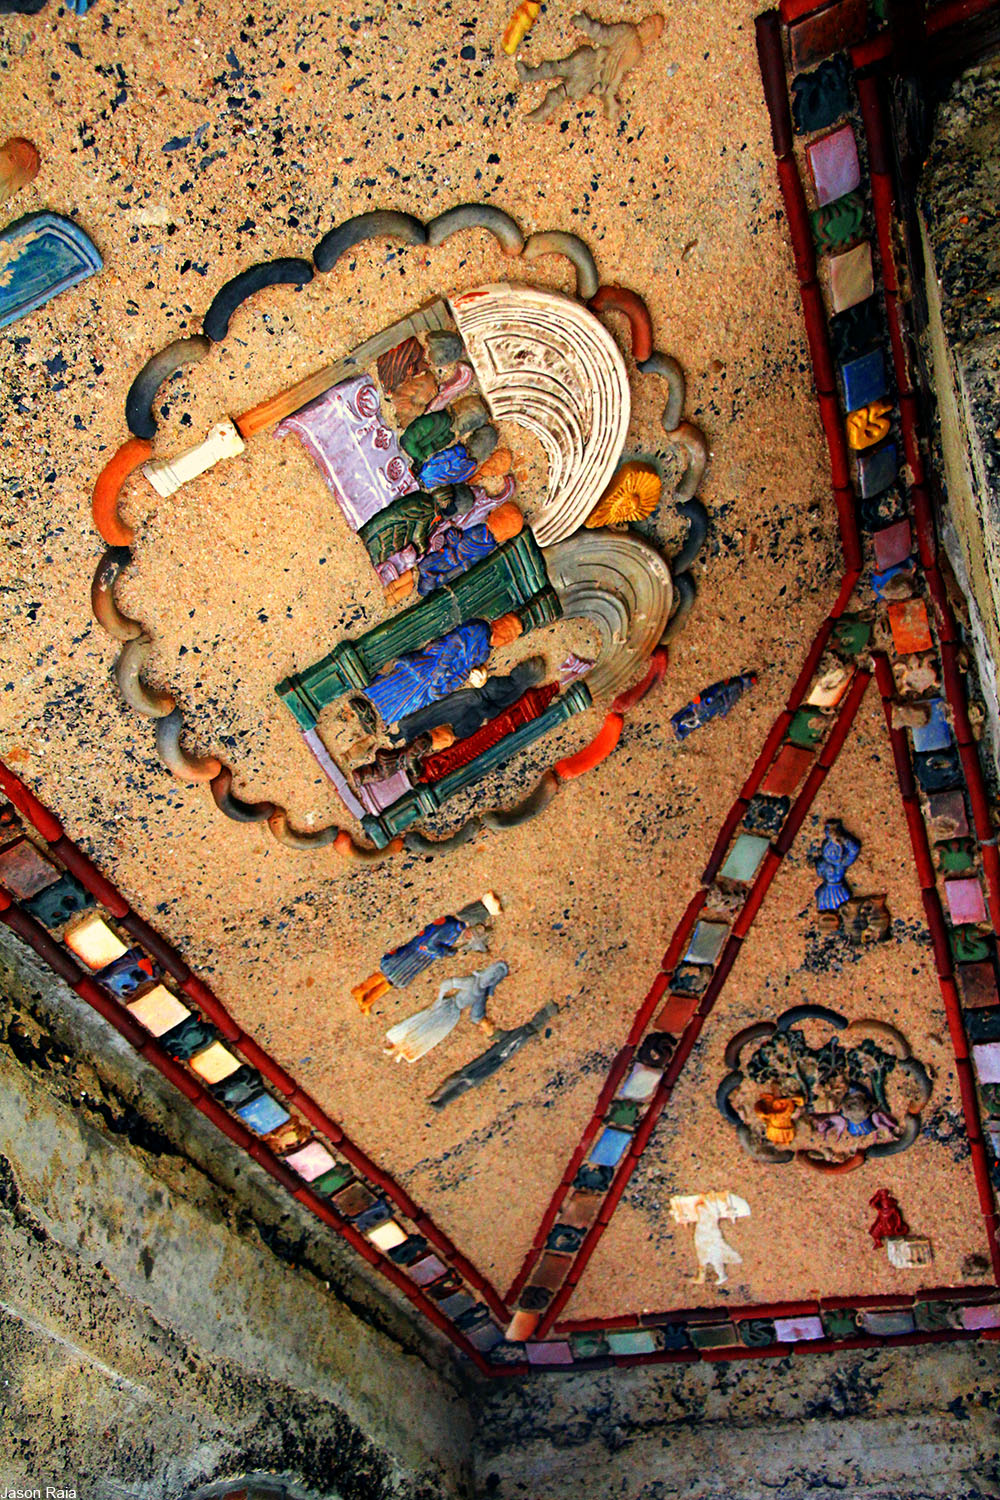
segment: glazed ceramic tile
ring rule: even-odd
[[[946,880],[944,884],[947,904],[951,920],[955,924],[970,923],[975,924],[987,920],[987,914],[982,887],[977,878]]]
[[[729,934],[729,929],[726,925],[702,920],[698,922],[692,935],[688,949],[684,956],[684,961],[704,965],[711,965],[716,962],[724,946]]]
[[[964,1328],[974,1330],[1000,1328],[1000,1306],[994,1303],[975,1306],[968,1306],[961,1309],[961,1323]]]
[[[656,1336],[652,1330],[639,1329],[635,1330],[609,1330],[607,1337],[607,1345],[611,1355],[634,1355],[652,1353],[657,1349]]]
[[[632,1136],[627,1132],[612,1128],[607,1128],[600,1135],[590,1153],[590,1160],[594,1165],[616,1166],[631,1144]]]
[[[971,1048],[972,1059],[980,1084],[995,1084],[1000,1083],[1000,1042],[991,1042],[975,1045]]]
[[[761,836],[742,832],[736,838],[719,872],[720,878],[746,883],[753,880],[770,846],[769,840]]]
[[[163,985],[155,986],[129,1002],[126,1009],[155,1037],[159,1037],[186,1019],[190,1014],[189,1009]]]
[[[853,191],[860,184],[860,167],[853,127],[848,123],[807,146],[806,155],[819,206],[823,206]]]
[[[925,603],[921,597],[889,603],[887,611],[895,649],[900,655],[923,652],[933,649],[933,642]]]
[[[949,748],[953,740],[945,702],[941,699],[936,699],[926,705],[930,712],[930,716],[926,725],[915,727],[912,731],[913,748],[917,752],[927,752]]]
[[[908,1309],[890,1310],[862,1309],[860,1313],[861,1328],[866,1332],[882,1337],[900,1336],[913,1332],[916,1327],[912,1311]]]
[[[190,1067],[208,1084],[217,1083],[226,1078],[240,1066],[238,1059],[220,1042],[213,1042],[205,1050],[193,1055],[190,1060]]]
[[[864,36],[868,20],[868,0],[836,0],[816,12],[796,21],[787,28],[793,70],[797,72],[824,60],[833,53],[859,42]]]
[[[59,879],[60,871],[37,850],[30,840],[22,838],[0,850],[0,883],[16,898],[25,899],[54,884]]]
[[[843,364],[840,369],[844,390],[845,407],[849,411],[853,411],[879,399],[887,394],[888,387],[885,360],[881,350],[875,349]]]
[[[75,923],[64,934],[63,940],[68,948],[91,970],[97,972],[127,953],[127,947],[98,913],[92,912]]]
[[[874,289],[874,276],[870,241],[865,241],[850,249],[835,255],[824,257],[821,267],[826,283],[833,313],[840,313],[872,297]]]
[[[888,442],[873,451],[860,454],[857,459],[858,481],[862,498],[869,498],[888,488],[896,479],[898,472],[898,452],[894,442]]]
[[[789,795],[797,789],[815,762],[815,756],[807,750],[798,746],[785,744],[779,752],[778,756],[766,775],[760,787],[761,792],[772,795]]]
[[[277,1128],[290,1118],[289,1112],[268,1093],[263,1092],[235,1111],[238,1117],[257,1134],[264,1135]]]
[[[619,1098],[630,1100],[646,1100],[651,1096],[661,1079],[661,1073],[637,1063],[632,1068],[619,1092]]]
[[[961,993],[963,1005],[969,1009],[991,1008],[1000,1004],[996,973],[993,964],[988,962],[956,965],[956,978]]]
[[[776,1341],[784,1343],[793,1343],[824,1338],[825,1334],[820,1316],[803,1315],[796,1317],[775,1318],[774,1323]]]

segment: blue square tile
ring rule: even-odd
[[[918,752],[935,751],[949,748],[952,743],[952,733],[946,714],[946,708],[943,700],[939,699],[926,704],[931,713],[930,721],[924,726],[912,730],[913,749]]]
[[[887,394],[888,388],[885,361],[881,349],[876,349],[841,364],[840,372],[843,383],[846,410],[853,411]]]
[[[252,1130],[257,1134],[264,1135],[276,1129],[290,1118],[288,1111],[267,1093],[263,1092],[236,1110],[237,1116]]]
[[[597,1165],[615,1166],[630,1146],[632,1137],[629,1133],[612,1128],[606,1128],[597,1140],[589,1156],[590,1162]]]
[[[896,444],[891,441],[873,451],[859,456],[858,461],[858,480],[862,498],[866,499],[879,493],[890,486],[896,478],[898,471],[898,460]]]

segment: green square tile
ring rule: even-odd
[[[581,1360],[602,1357],[608,1354],[608,1344],[605,1335],[598,1331],[570,1335],[570,1345],[575,1358]]]
[[[310,1185],[319,1195],[327,1196],[336,1192],[350,1181],[353,1174],[347,1166],[338,1166],[331,1169],[314,1181]]]
[[[721,1323],[717,1324],[689,1324],[687,1330],[689,1338],[696,1348],[711,1348],[737,1346],[740,1342],[736,1327],[730,1323]]]
[[[812,749],[822,742],[829,721],[823,713],[816,709],[802,708],[797,710],[790,724],[787,737],[790,742],[803,748]]]
[[[608,1125],[629,1127],[633,1126],[639,1116],[640,1110],[639,1104],[625,1100],[614,1100],[605,1116]]]
[[[840,1339],[854,1337],[859,1333],[859,1327],[857,1313],[855,1309],[837,1309],[835,1310],[823,1310],[821,1315],[823,1326],[828,1337]]]
[[[769,840],[759,836],[742,832],[735,840],[719,872],[720,878],[746,883],[752,881],[769,848]]]

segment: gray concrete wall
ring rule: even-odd
[[[170,1500],[205,1482],[255,1470],[286,1474],[317,1494],[352,1500],[434,1500],[471,1494],[472,1419],[450,1355],[375,1286],[368,1285],[334,1247],[330,1236],[199,1118],[63,986],[38,973],[15,941],[4,932],[0,982],[5,998],[0,1021],[0,1342],[3,1353],[0,1484],[76,1487],[81,1500]],[[98,1070],[86,1057],[106,1058]]]

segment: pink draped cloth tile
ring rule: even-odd
[[[360,375],[335,386],[277,425],[275,436],[291,434],[299,438],[317,464],[352,530],[358,531],[363,524],[397,498],[418,488],[407,458],[390,428],[382,420],[380,399],[373,381],[366,375]]]
[[[358,786],[357,791],[358,798],[369,813],[376,814],[399,798],[412,788],[412,783],[405,771],[399,771],[381,781],[364,783]]]

